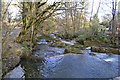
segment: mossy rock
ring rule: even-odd
[[[78,43],[75,44],[70,46],[70,47],[79,48],[83,48],[84,46],[85,45],[77,44]]]
[[[54,42],[59,40],[51,38],[50,39],[46,39],[46,42]]]
[[[67,47],[69,44],[64,43],[60,42],[55,42],[47,45],[50,45],[48,46],[59,47]]]
[[[55,38],[54,40],[57,41],[61,41],[59,39]]]
[[[52,37],[48,36],[44,35],[45,36],[39,36],[36,38],[41,39],[50,39]]]
[[[120,49],[108,48],[107,50],[113,53],[114,54],[120,54]]]
[[[87,47],[94,46],[104,45],[108,45],[108,44],[102,41],[98,41],[94,40],[92,41],[87,40],[83,42],[85,43],[83,44]]]
[[[116,54],[120,54],[120,48],[115,48],[107,47],[103,47],[93,46],[91,49],[91,51],[104,53],[109,53],[107,54],[111,53]]]
[[[51,42],[53,40],[47,39],[46,42]]]
[[[79,38],[75,38],[74,40],[79,43],[83,45],[84,45],[84,40],[80,40]]]
[[[33,53],[32,52],[30,49],[23,49],[24,55],[23,53],[22,57],[29,56]]]
[[[33,60],[42,60],[46,57],[42,57],[30,56],[25,56],[21,58],[23,59],[27,59],[28,61],[28,59]]]
[[[91,53],[88,54],[91,55],[95,56],[97,54]]]
[[[40,49],[38,45],[36,44],[33,45],[33,50],[39,50]]]
[[[80,53],[81,48],[80,50],[80,48],[84,46],[82,45],[74,44],[76,45],[72,45],[65,49],[64,54],[69,53],[82,54],[84,53]]]

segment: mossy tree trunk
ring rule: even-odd
[[[53,5],[49,5],[45,4],[48,2],[32,2],[26,3],[28,2],[22,2],[21,4],[22,6],[21,11],[23,24],[21,34],[20,32],[18,39],[17,37],[18,42],[23,42],[27,40],[28,42],[29,40],[29,44],[31,51],[32,49],[33,43],[35,43],[36,35],[40,28],[40,24],[50,17],[51,17],[53,13],[58,9],[55,8],[58,8],[59,4],[60,3],[53,3]],[[45,9],[40,8],[42,7],[45,7]],[[39,11],[41,12],[38,12]]]

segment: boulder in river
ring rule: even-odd
[[[83,45],[75,44],[73,45],[72,45],[66,48],[64,52],[64,54],[69,53],[82,54],[84,53],[80,53],[80,51],[83,47]]]
[[[91,49],[94,53],[95,52],[107,53],[120,54],[120,48],[116,48],[108,47],[102,47],[96,46],[92,46]]]
[[[97,54],[91,53],[88,54],[91,55],[95,56]]]
[[[85,46],[88,47],[93,46],[106,45],[111,45],[109,44],[108,44],[102,41],[92,40],[85,40],[84,43]]]

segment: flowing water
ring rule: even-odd
[[[42,59],[22,59],[19,65],[20,66],[18,66],[4,76],[4,78],[112,78],[116,77],[120,75],[118,72],[119,72],[119,67],[120,65],[117,63],[120,63],[118,59],[120,58],[120,56],[119,55],[115,55],[113,54],[109,55],[104,53],[101,53],[91,52],[90,47],[88,47],[83,50],[80,51],[85,54],[63,54],[65,49],[65,47],[52,47],[45,44],[48,44],[52,42],[46,42],[46,39],[40,39],[38,43],[40,49],[38,50],[34,50],[32,55],[30,56],[40,57],[45,57],[41,60]],[[60,41],[68,44],[73,45],[74,45],[75,42],[73,41],[69,42],[62,40]],[[96,54],[95,56],[89,55],[89,53],[93,53]],[[52,34],[51,36],[53,36]]]

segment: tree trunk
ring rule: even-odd
[[[116,0],[112,2],[112,17],[113,15],[112,22],[112,43],[115,44],[116,29],[115,23],[116,11],[117,1]]]
[[[120,22],[119,24],[120,20],[120,2],[119,0],[118,7],[118,45],[120,48]]]
[[[94,0],[93,0],[92,5],[92,7],[90,19],[89,26],[91,26],[92,17],[94,4]]]
[[[101,0],[100,0],[98,8],[96,14],[98,15],[101,4]]]

